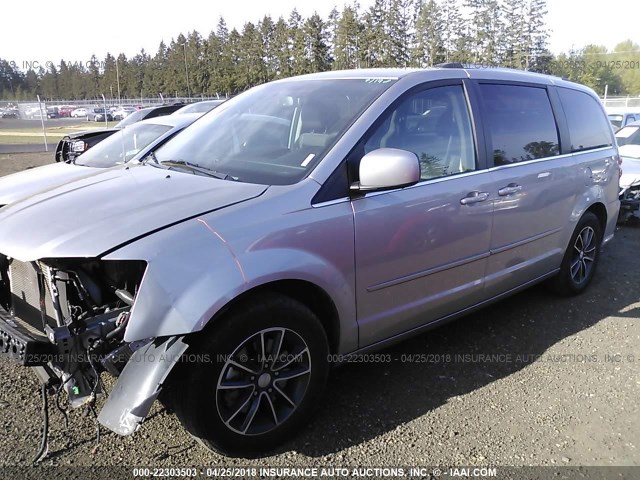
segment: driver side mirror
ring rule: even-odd
[[[418,157],[415,153],[404,150],[392,148],[379,148],[368,153],[361,159],[359,167],[359,175],[360,181],[351,185],[351,190],[364,192],[369,191],[382,190],[406,187],[414,184],[420,181],[420,166]]]

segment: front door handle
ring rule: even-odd
[[[500,189],[499,188],[498,194],[501,196],[505,196],[513,194],[518,193],[522,190],[522,186],[514,183],[512,183]]]
[[[489,198],[489,193],[485,192],[473,191],[475,192],[470,192],[467,196],[461,199],[460,202],[463,205],[468,205],[477,203],[485,201]]]

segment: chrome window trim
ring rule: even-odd
[[[497,171],[503,169],[516,167],[522,165],[526,165],[559,159],[561,159],[589,153],[604,151],[613,149],[615,147],[613,146],[601,147],[594,149],[588,149],[577,152],[546,157],[511,163],[510,164],[494,166],[487,169],[492,172]]]
[[[362,198],[368,198],[383,194],[416,188],[429,184],[434,184],[475,175],[489,172],[489,169],[481,169],[472,171],[430,179],[425,179],[413,185],[406,187],[379,191],[367,192]]]
[[[333,205],[346,202],[348,202],[352,199],[349,197],[342,197],[340,198],[326,201],[314,204],[311,205],[312,208],[319,208]]]

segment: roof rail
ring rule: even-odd
[[[465,68],[463,64],[458,62],[449,62],[445,63],[441,63],[436,65],[436,67],[443,68]]]

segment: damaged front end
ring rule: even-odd
[[[640,220],[640,181],[623,188],[621,188],[619,197],[620,201],[620,212],[618,221],[622,223],[633,220],[637,221]]]
[[[629,221],[640,220],[640,145],[630,144],[626,144],[620,147],[620,162],[621,168],[619,182],[620,191],[619,189],[620,210],[618,222],[623,223]]]
[[[0,352],[11,357],[22,365],[32,367],[50,392],[66,392],[73,408],[92,403],[102,392],[100,373],[106,371],[118,377],[135,351],[152,340],[125,342],[124,335],[131,309],[146,267],[146,262],[129,260],[113,261],[94,259],[47,259],[25,262],[0,254]]]

